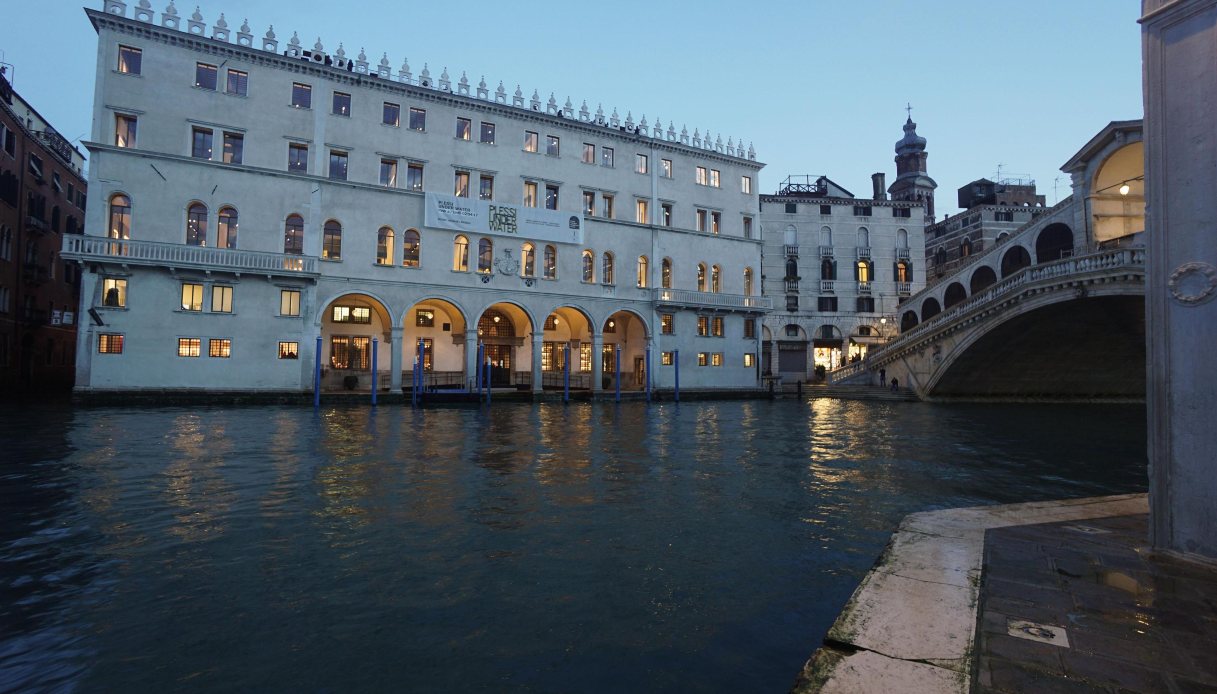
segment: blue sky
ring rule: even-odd
[[[307,47],[320,37],[328,52],[342,42],[352,58],[363,46],[374,65],[386,51],[395,72],[405,56],[416,75],[427,62],[436,77],[446,65],[455,83],[464,69],[474,85],[484,75],[492,91],[501,79],[510,93],[517,87],[581,104],[665,121],[754,143],[763,169],[759,191],[772,193],[787,174],[825,174],[859,196],[870,194],[870,173],[882,171],[894,178],[893,145],[902,134],[906,102],[928,143],[930,175],[939,183],[938,212],[955,212],[955,190],[973,179],[1002,173],[1032,175],[1051,204],[1069,188],[1058,168],[1108,121],[1142,117],[1139,2],[1130,0],[1029,0],[1019,3],[931,0],[916,3],[880,0],[731,3],[710,0],[696,4],[627,0],[549,4],[412,2],[365,0],[350,10],[331,0],[203,0],[200,11],[210,25],[222,11],[234,31],[247,16],[256,38],[273,24],[283,46],[296,30]],[[19,92],[69,139],[89,133],[97,37],[77,2],[15,0],[0,30],[0,48]],[[183,19],[194,11],[195,2],[177,5]],[[169,0],[152,0],[158,14]]]

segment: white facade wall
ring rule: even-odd
[[[313,271],[259,273],[236,262],[148,260],[162,249],[132,249],[123,260],[95,253],[76,254],[87,268],[81,309],[97,308],[105,324],[80,331],[78,389],[199,388],[218,390],[309,390],[316,336],[324,336],[323,360],[329,362],[329,336],[367,334],[380,340],[379,371],[409,371],[418,337],[431,337],[437,345],[434,370],[472,373],[474,357],[464,334],[491,305],[508,311],[516,329],[513,371],[538,371],[540,342],[575,339],[567,328],[541,333],[545,317],[566,306],[578,339],[598,345],[623,341],[622,371],[651,348],[653,385],[670,387],[673,370],[660,367],[660,352],[680,350],[682,387],[751,387],[757,385],[761,314],[759,196],[743,192],[742,176],[756,189],[759,164],[741,149],[732,153],[614,128],[477,98],[364,75],[98,12],[89,12],[99,36],[90,175],[89,235],[105,236],[110,226],[110,201],[117,193],[131,198],[130,241],[186,246],[187,207],[202,202],[208,210],[207,247],[215,246],[220,209],[232,206],[240,215],[235,252],[284,253],[284,220],[293,213],[304,219],[304,256]],[[453,270],[454,231],[424,226],[424,193],[453,195],[456,172],[468,172],[474,198],[482,175],[494,177],[493,202],[521,205],[526,181],[536,182],[543,206],[546,184],[559,186],[559,210],[581,216],[585,190],[596,194],[595,216],[583,218],[584,244],[557,244],[557,277],[542,277],[544,241],[537,241],[536,278],[476,270],[479,235],[468,235],[470,272]],[[233,314],[181,311],[180,284],[188,280],[214,284],[233,286]],[[371,325],[330,324],[333,303],[373,306]],[[128,280],[126,308],[104,307],[100,283],[109,276]],[[323,259],[323,226],[332,219],[343,226],[340,259]],[[444,336],[414,324],[414,311],[421,307],[440,311],[451,328]],[[301,317],[279,316],[279,291],[292,285],[302,289]],[[490,235],[496,261],[518,260],[524,240]],[[407,228],[421,236],[419,267],[403,267],[401,240]],[[696,265],[721,266],[720,291],[697,291]],[[116,147],[116,118],[120,115],[137,118],[135,147]],[[140,75],[124,74],[117,69],[120,45],[142,50]],[[212,160],[191,157],[194,128],[213,131]],[[377,233],[383,225],[394,230],[393,262],[377,265]],[[242,164],[222,163],[224,132],[243,136]],[[223,336],[232,339],[232,357],[208,363],[206,339]],[[219,66],[216,91],[195,86],[196,62]],[[724,337],[697,337],[698,315],[723,317]],[[308,172],[287,171],[290,144],[308,145]],[[177,337],[202,337],[204,357],[177,357]],[[123,354],[98,354],[99,333],[124,334]],[[347,153],[348,179],[328,179],[330,150]],[[659,296],[661,262],[670,258],[676,298]],[[229,69],[248,73],[247,95],[225,93]],[[721,215],[719,233],[695,230],[698,209]],[[311,85],[311,109],[292,107],[293,82]],[[388,188],[379,182],[381,160],[397,161],[397,186]],[[405,189],[409,163],[423,165],[423,191]],[[351,95],[349,116],[330,112],[334,91]],[[697,352],[723,353],[723,367],[696,367]],[[279,341],[299,342],[299,360],[278,360]],[[637,317],[614,333],[603,330],[608,319],[624,311]],[[382,124],[383,103],[400,105],[400,126]],[[582,281],[582,251],[595,253],[594,281]],[[425,109],[425,131],[408,128],[410,108]],[[696,167],[718,172],[719,186],[697,184]],[[615,282],[603,282],[604,253],[614,256]],[[638,257],[649,260],[645,287],[635,286]],[[482,122],[495,124],[494,144],[478,142]],[[458,117],[471,120],[471,140],[456,138]],[[745,267],[753,269],[753,298],[743,299]],[[600,217],[605,194],[614,196],[614,219]],[[661,334],[661,314],[673,314],[675,334]],[[524,151],[527,131],[538,133],[538,153]],[[636,201],[647,200],[650,219],[636,222]],[[744,338],[744,319],[756,320],[758,337]],[[661,226],[662,204],[672,205],[671,227]],[[582,162],[584,143],[595,146],[594,164]],[[559,137],[559,154],[547,154],[547,136]],[[647,174],[635,173],[637,154],[647,156]],[[672,177],[661,176],[663,158],[672,161]],[[754,239],[744,237],[744,218],[751,219]],[[613,149],[613,166],[603,163],[604,148]]]

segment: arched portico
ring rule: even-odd
[[[975,270],[972,275],[970,281],[970,290],[973,295],[997,283],[997,277],[995,271],[990,267],[986,265],[982,265]]]
[[[423,359],[423,387],[427,389],[449,389],[465,387],[468,364],[475,356],[468,353],[471,347],[476,351],[476,341],[472,340],[464,311],[450,299],[431,297],[419,301],[407,308],[401,319],[400,342],[401,383],[411,383],[421,340]]]
[[[949,308],[964,301],[967,297],[967,293],[962,284],[958,282],[952,282],[946,289],[943,296],[943,308]]]
[[[1030,255],[1025,247],[1019,245],[1015,245],[1006,251],[1003,255],[1001,261],[1001,276],[1003,279],[1032,264]]]
[[[482,345],[484,363],[490,364],[490,385],[494,387],[505,387],[527,385],[533,382],[533,369],[529,368],[533,361],[534,348],[540,350],[540,331],[536,330],[532,315],[521,306],[508,302],[498,302],[487,307],[479,313],[476,325],[477,342]],[[470,373],[470,379],[476,379],[476,374]]]
[[[384,301],[369,293],[353,292],[336,296],[325,302],[316,319],[322,339],[322,363],[321,384],[322,390],[370,390],[375,382],[385,388],[391,384],[392,333],[395,326],[391,312]],[[372,358],[375,343],[377,375],[372,374]]]
[[[570,388],[575,389],[592,389],[596,367],[595,345],[600,339],[600,335],[594,335],[591,319],[583,309],[572,306],[560,306],[553,309],[544,320],[542,328],[543,341],[540,356],[540,367],[542,379],[542,388],[563,388],[565,383],[566,360],[569,354]]]
[[[650,330],[645,320],[639,314],[624,308],[613,313],[603,322],[601,331],[603,342],[601,354],[602,387],[612,388],[616,377],[617,349],[620,348],[620,382],[623,389],[643,389],[646,385],[646,350],[650,341]],[[659,355],[651,355],[654,360]]]
[[[1036,264],[1040,264],[1071,256],[1074,248],[1072,231],[1065,223],[1052,223],[1039,232],[1035,242],[1036,255],[1035,260]]]

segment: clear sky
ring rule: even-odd
[[[1109,121],[1142,117],[1139,4],[1138,0],[1030,0],[1015,3],[968,0],[877,0],[732,3],[710,0],[695,4],[635,0],[553,3],[359,1],[307,0],[203,0],[200,11],[210,26],[223,11],[233,32],[248,17],[256,43],[272,23],[283,48],[295,30],[307,48],[319,38],[330,53],[342,42],[352,59],[363,46],[374,66],[386,51],[395,73],[405,56],[416,76],[426,62],[436,78],[446,65],[454,83],[464,69],[473,85],[484,75],[492,92],[501,79],[510,94],[519,83],[527,98],[537,88],[544,102],[552,91],[561,105],[569,95],[577,111],[585,98],[590,108],[655,119],[753,143],[764,168],[759,192],[773,192],[786,174],[824,174],[858,196],[870,196],[870,174],[881,170],[894,179],[893,149],[911,102],[919,134],[928,139],[929,173],[938,183],[938,212],[955,212],[955,189],[977,178],[1020,174],[1033,176],[1050,204],[1066,194],[1069,183],[1058,168]],[[66,137],[88,139],[96,57],[96,35],[78,3],[67,0],[6,0],[9,10],[0,26],[0,48],[17,90]],[[183,20],[194,11],[195,1],[177,3]],[[169,0],[152,0],[157,16]],[[138,0],[128,0],[128,17]]]

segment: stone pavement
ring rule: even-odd
[[[988,529],[986,534],[979,611],[974,690],[981,692],[1217,692],[1217,570],[1147,551],[1147,515],[1138,514],[1107,518]]]

